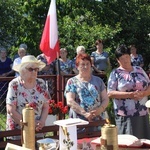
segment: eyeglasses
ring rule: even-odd
[[[34,72],[32,71],[38,72],[39,70],[39,68],[33,68],[29,67],[31,68],[25,68],[30,72]]]

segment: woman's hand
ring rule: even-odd
[[[135,91],[134,94],[134,99],[137,100],[143,99],[144,95],[144,91]]]
[[[93,117],[94,118],[99,115],[100,115],[100,112],[98,107],[97,109],[90,111],[90,112]]]
[[[90,112],[86,112],[84,115],[85,118],[88,119],[89,123],[90,122],[95,118],[95,115]]]
[[[39,121],[38,118],[35,122],[35,125],[36,131],[42,130],[42,129],[45,125],[45,121],[47,117],[48,113],[49,106],[47,102],[43,104],[42,111]]]
[[[43,130],[41,129],[45,126],[45,122],[44,122],[40,120],[36,120],[35,123],[35,129],[36,131]]]

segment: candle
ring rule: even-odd
[[[25,107],[27,108],[24,108],[22,112],[23,116],[23,144],[22,146],[26,148],[28,148],[34,150],[35,150],[35,121],[34,116],[35,114],[33,108],[32,108],[28,106]]]
[[[118,140],[117,129],[115,125],[109,124],[105,124],[101,129],[101,139],[102,145],[101,147],[111,150],[118,150]]]

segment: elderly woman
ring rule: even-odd
[[[54,72],[55,68],[54,70],[55,66],[54,68],[55,64],[55,61],[54,61],[49,64],[48,63],[46,58],[44,54],[45,53],[42,53],[36,57],[38,58],[36,59],[40,60],[46,64],[46,65],[42,70],[38,72],[38,75],[50,75],[55,74],[55,70]]]
[[[70,117],[75,118],[79,118],[90,121],[98,120],[100,117],[100,116],[107,106],[108,104],[108,97],[107,95],[105,86],[101,78],[97,77],[93,75],[92,74],[91,68],[92,64],[90,56],[84,53],[85,54],[81,54],[77,55],[76,62],[77,69],[79,70],[79,74],[69,79],[66,85],[65,92],[67,103],[70,107]]]
[[[77,74],[79,73],[76,67],[76,63],[75,65],[76,61],[76,58],[78,54],[82,54],[85,53],[85,47],[81,45],[79,46],[77,46],[76,50],[76,54],[77,54],[75,58],[71,61],[73,61],[73,71],[76,75]]]
[[[115,114],[115,118],[116,124],[118,128],[118,134],[130,134],[135,136],[138,138],[145,138],[150,139],[150,129],[148,112],[146,107],[145,104],[148,99],[147,95],[150,94],[150,86],[149,88],[150,81],[147,75],[143,69],[141,67],[137,66],[132,66],[131,63],[130,50],[123,45],[120,45],[116,50],[115,52],[116,58],[119,64],[119,67],[113,70],[110,75],[108,82],[108,96],[113,99],[114,108]]]
[[[48,93],[45,84],[44,80],[37,78],[37,72],[42,69],[45,65],[44,63],[38,60],[33,56],[32,55],[28,55],[23,57],[21,63],[18,65],[12,67],[15,71],[19,72],[20,76],[14,79],[10,82],[6,99],[7,115],[7,130],[12,130],[18,128],[20,128],[20,120],[22,120],[22,111],[25,106],[27,103],[34,109],[35,113],[35,123],[36,127],[35,127],[37,131],[42,129],[44,127],[46,118],[47,118],[48,112],[49,107],[47,102],[48,98]],[[12,137],[12,139],[16,139],[16,137]]]
[[[67,57],[68,53],[66,48],[61,48],[60,51],[59,66],[58,68],[58,61],[56,61],[56,71],[58,75],[60,70],[60,74],[63,75],[72,74],[73,69],[73,65],[72,60],[71,60],[68,58]]]
[[[81,45],[82,46],[78,46],[76,49],[77,56],[79,54],[81,54],[85,53],[85,47]]]
[[[0,77],[14,76],[13,72],[14,72],[12,69],[12,63],[13,63],[11,59],[11,57],[10,59],[7,55],[7,51],[4,47],[0,47]],[[8,89],[8,82],[4,81],[1,81],[0,84],[1,89],[0,90],[0,108],[4,109],[5,107],[4,108],[5,103],[3,102],[5,102],[7,87]]]
[[[13,62],[13,67],[20,64],[22,59],[26,54],[27,52],[25,47],[20,46],[18,50],[18,56],[20,57],[15,58]],[[20,75],[19,74],[17,71],[15,74],[16,77]]]
[[[10,59],[7,55],[7,50],[5,48],[1,47],[0,48],[0,76],[5,77],[9,76],[13,76],[12,66],[13,62],[12,63],[11,57]]]

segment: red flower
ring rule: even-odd
[[[14,91],[17,91],[18,85],[14,85],[13,87]]]
[[[56,104],[55,100],[48,100],[49,106],[49,114],[55,115],[59,115],[68,113],[68,106],[63,106],[63,103],[61,102],[57,102]]]
[[[36,103],[35,102],[31,102],[30,104],[29,102],[29,106],[33,108],[34,110],[36,107]]]

